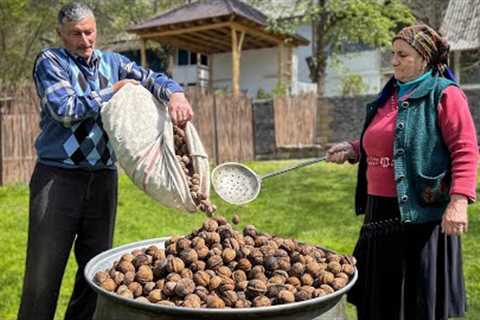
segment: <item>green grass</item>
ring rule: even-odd
[[[356,167],[348,165],[340,166],[322,163],[264,181],[261,192],[257,200],[250,204],[242,207],[230,206],[213,196],[213,201],[218,205],[220,213],[229,219],[235,212],[241,216],[240,228],[247,224],[254,224],[260,229],[269,233],[298,239],[314,244],[318,244],[342,253],[351,253],[355,243],[361,223],[361,217],[356,217],[353,212],[353,198]],[[0,187],[0,320],[15,320],[19,302],[23,276],[28,215],[28,187],[24,184]],[[119,210],[117,216],[114,246],[156,237],[185,234],[200,226],[204,216],[184,213],[162,207],[140,191],[125,176],[121,176],[120,181]],[[467,319],[480,319],[480,205],[476,203],[470,207],[470,231],[463,238],[464,266],[465,270],[469,308]],[[76,265],[71,256],[64,278],[55,319],[62,319],[72,287]],[[261,174],[290,165],[288,161],[246,163],[257,172]],[[349,319],[353,319],[354,309],[348,306]]]

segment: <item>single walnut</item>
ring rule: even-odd
[[[234,307],[236,302],[238,301],[238,296],[236,292],[232,290],[226,290],[228,291],[223,291],[221,296],[226,306],[230,307]]]
[[[175,290],[177,283],[172,281],[167,281],[165,284],[163,290],[162,288],[162,293],[167,297],[173,296],[175,294]]]
[[[192,272],[196,272],[205,270],[206,267],[206,263],[204,261],[200,260],[193,262],[190,266],[190,268]]]
[[[175,303],[172,302],[167,300],[160,300],[162,301],[158,301],[156,304],[171,306],[175,306]]]
[[[206,302],[208,308],[225,308],[225,304],[224,301],[217,296],[213,295],[211,295],[207,297],[207,301]]]
[[[312,292],[309,291],[302,288],[300,288],[295,294],[295,301],[304,301],[312,298]]]
[[[236,225],[240,223],[240,216],[238,214],[234,214],[232,218],[232,223]]]
[[[322,289],[328,294],[334,293],[334,289],[332,287],[327,284],[322,284],[321,286],[320,284],[320,289]]]
[[[205,239],[197,236],[198,237],[193,238],[192,241],[192,245],[194,248],[201,247],[205,246]]]
[[[299,278],[295,277],[289,277],[286,282],[286,283],[291,285],[295,287],[300,287],[302,283]]]
[[[291,303],[295,301],[295,296],[291,291],[287,290],[281,290],[278,295],[278,300],[282,303]]]
[[[270,298],[278,298],[279,294],[282,290],[286,290],[286,286],[282,284],[273,284],[269,283],[267,286],[267,291],[266,295]]]
[[[134,299],[137,302],[146,303],[150,303],[150,302],[147,298],[143,296],[140,296]]]
[[[240,282],[248,280],[247,279],[246,273],[242,270],[237,270],[232,273],[232,277],[236,282]]]
[[[233,290],[235,290],[236,284],[234,280],[229,278],[222,278],[222,281],[219,287],[218,288],[219,291],[222,292]]]
[[[184,297],[194,292],[195,288],[195,284],[193,280],[186,278],[184,278],[177,282],[177,284],[175,288],[175,293],[180,297]]]
[[[162,300],[162,291],[158,289],[154,289],[148,294],[148,298],[147,298],[150,302],[155,303],[156,303]]]
[[[221,284],[222,282],[222,278],[218,276],[214,276],[210,278],[210,281],[208,287],[210,290],[214,290],[218,288]]]
[[[124,274],[120,272],[116,272],[115,275],[115,277],[113,279],[117,285],[119,285],[123,284],[124,278],[125,278]]]
[[[218,227],[218,223],[216,220],[212,219],[208,219],[204,221],[203,225],[203,229],[208,232],[212,232],[216,231]]]
[[[221,266],[216,269],[216,274],[221,277],[224,278],[230,278],[232,276],[232,272],[229,267],[223,266]]]
[[[126,260],[121,260],[115,269],[125,274],[126,273],[130,271],[135,272],[135,268],[133,264],[130,262]]]
[[[312,276],[310,274],[306,273],[301,277],[301,281],[303,285],[312,286],[314,282],[314,280]]]
[[[205,302],[206,302],[207,298],[209,294],[209,290],[206,288],[202,286],[197,286],[194,292],[197,296],[199,296],[202,301]]]
[[[209,252],[209,249],[206,245],[204,246],[195,247],[195,250],[199,259],[203,259],[208,256]]]
[[[236,252],[234,249],[230,248],[227,248],[223,250],[222,255],[223,261],[226,265],[227,264],[234,260],[236,256]],[[233,238],[232,240],[234,240]]]
[[[179,281],[183,278],[182,277],[180,274],[172,272],[173,273],[169,273],[165,279],[166,279],[166,281],[178,282]]]
[[[271,306],[271,302],[269,298],[265,296],[258,296],[254,298],[253,302],[253,306],[256,307],[262,307]]]
[[[247,308],[251,307],[251,302],[248,300],[244,298],[239,298],[236,302],[234,306],[234,308]]]
[[[284,277],[280,276],[274,276],[269,279],[268,278],[268,283],[271,284],[284,284],[286,280]]]
[[[125,253],[127,254],[122,255],[120,261],[123,261],[132,262],[135,257],[131,254],[129,253]]]
[[[337,290],[341,289],[347,285],[348,279],[338,277],[333,280],[331,284],[334,289]]]
[[[349,277],[346,273],[342,272],[340,272],[336,274],[335,277],[338,278],[343,278],[347,280],[348,283]]]
[[[221,256],[217,255],[212,255],[207,261],[207,266],[208,268],[213,270],[223,265],[223,260]]]
[[[197,252],[193,249],[187,248],[189,249],[183,249],[185,250],[181,251],[179,257],[184,261],[185,265],[189,265],[194,262],[198,260],[198,256]]]
[[[328,265],[327,269],[334,274],[339,273],[342,269],[342,268],[341,264],[337,261],[332,261],[328,263]]]
[[[143,291],[143,288],[141,284],[137,282],[133,282],[128,285],[128,289],[132,292],[134,297],[138,297],[142,295]]]
[[[245,271],[249,271],[252,267],[252,265],[248,259],[244,258],[243,258],[239,260],[237,265],[237,269]]]
[[[251,225],[246,225],[243,231],[244,236],[250,236],[251,238],[255,238],[257,234],[255,226]]]
[[[143,295],[147,295],[153,290],[156,288],[156,283],[154,282],[148,282],[143,285]]]
[[[96,273],[94,279],[95,283],[100,284],[109,278],[110,278],[109,274],[108,273],[103,271],[100,271]]]
[[[189,308],[200,308],[201,306],[201,302],[194,299],[185,299],[183,303],[183,306]]]
[[[186,278],[193,279],[193,272],[189,269],[186,268],[181,271],[180,275],[182,278]]]
[[[132,263],[138,271],[138,268],[143,265],[149,265],[151,262],[151,258],[145,254],[138,254],[132,261]]]
[[[329,284],[333,282],[335,278],[334,274],[330,272],[326,271],[323,271],[319,276],[319,280],[324,284]]]
[[[123,283],[128,286],[128,285],[134,281],[136,273],[132,271],[130,271],[124,274],[124,276]]]
[[[355,270],[353,266],[349,264],[343,264],[342,267],[341,271],[350,276],[352,276],[353,275]]]
[[[258,296],[263,295],[267,292],[267,287],[265,282],[261,280],[253,279],[255,280],[250,280],[248,283],[247,289],[247,293],[250,297],[254,297]]]
[[[117,285],[112,278],[107,278],[107,279],[103,281],[100,285],[102,288],[110,292],[114,292],[117,287]]]
[[[182,271],[184,269],[185,265],[182,259],[176,257],[170,256],[167,259],[167,263],[166,268],[168,272],[173,272],[178,273]]]
[[[136,273],[135,278],[135,280],[138,282],[143,284],[147,282],[149,282],[153,280],[153,273],[151,269],[148,265],[142,265],[142,267],[141,265]]]
[[[190,249],[191,247],[191,240],[181,237],[183,238],[180,238],[176,241],[177,251],[180,252],[183,250]]]

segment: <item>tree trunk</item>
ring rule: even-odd
[[[313,22],[314,35],[313,54],[314,58],[315,56],[316,68],[317,90],[317,94],[319,97],[324,96],[327,61],[328,57],[326,48],[326,34],[325,34],[327,18],[326,14],[324,9],[323,12],[319,15],[318,19]],[[319,0],[318,5],[324,8],[325,6],[325,0]]]

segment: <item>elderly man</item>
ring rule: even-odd
[[[95,50],[96,26],[94,14],[90,8],[78,3],[65,5],[59,12],[57,32],[65,47],[45,49],[39,55],[34,66],[34,78],[41,103],[41,131],[36,141],[38,159],[30,184],[30,206],[28,243],[25,276],[18,320],[32,320],[53,319],[64,270],[73,244],[78,268],[73,292],[64,319],[91,319],[95,309],[96,295],[89,287],[83,276],[84,268],[87,262],[98,253],[111,248],[117,203],[117,172],[115,168],[115,156],[103,127],[100,115],[101,108],[119,90],[127,83],[143,85],[160,100],[169,104],[169,111],[174,122],[181,125],[192,118],[193,114],[190,106],[178,84],[164,75],[140,67],[119,54]]]

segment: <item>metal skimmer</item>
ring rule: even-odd
[[[326,157],[322,157],[299,163],[296,165],[275,171],[262,176],[257,175],[252,169],[242,164],[234,162],[230,162],[224,163],[216,167],[212,172],[211,177],[212,185],[216,193],[225,201],[229,203],[239,205],[248,203],[256,199],[260,191],[262,181],[268,178],[283,174],[296,169],[317,163],[326,159]]]

